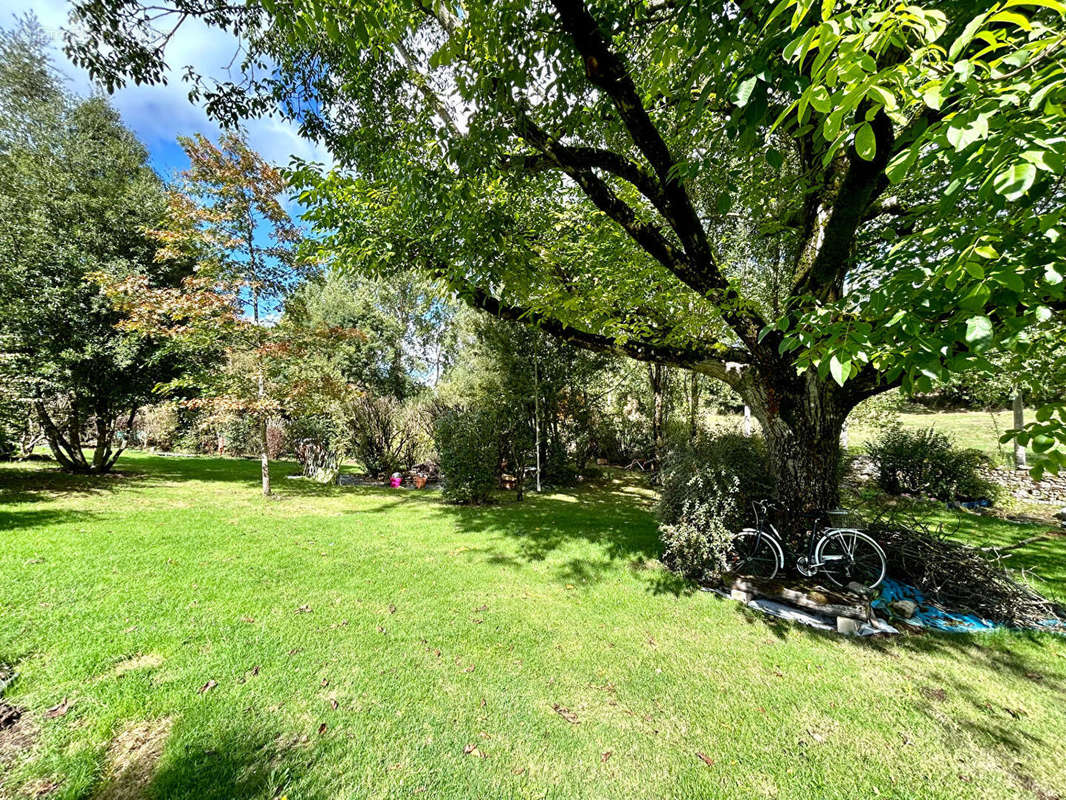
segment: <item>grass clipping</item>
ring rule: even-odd
[[[882,545],[888,560],[888,576],[917,587],[927,599],[949,611],[969,613],[997,623],[1024,628],[1045,627],[1049,621],[1066,622],[1066,609],[1042,596],[1026,583],[1023,571],[1020,582],[1004,565],[1002,556],[993,549],[987,551],[951,539],[945,532],[942,523],[933,525],[919,517],[892,509],[881,514],[865,528]]]

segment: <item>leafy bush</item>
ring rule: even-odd
[[[672,570],[688,578],[704,581],[717,578],[725,564],[725,556],[733,534],[750,516],[752,502],[773,495],[773,480],[767,466],[764,447],[761,438],[726,432],[705,436],[672,451],[664,459],[659,510],[661,540],[664,548],[662,560]]]
[[[741,527],[750,518],[752,502],[773,495],[774,482],[766,461],[765,445],[759,436],[747,437],[731,430],[699,436],[695,441],[683,444],[666,453],[662,467],[662,484],[659,507],[660,522],[673,524],[683,519],[685,504],[690,501],[702,505],[713,503],[723,513],[726,526],[733,529]]]
[[[443,496],[451,502],[476,504],[488,501],[496,484],[499,459],[499,444],[497,420],[493,411],[487,408],[473,407],[466,409],[453,409],[442,412],[437,418],[434,429],[434,440],[438,454],[441,473],[441,487]]]
[[[405,470],[415,463],[423,447],[423,426],[421,417],[426,411],[416,403],[405,403],[393,397],[374,395],[368,393],[355,398],[344,405],[344,416],[350,437],[349,449],[359,460],[369,475],[387,475],[393,472]]]
[[[896,426],[883,431],[877,439],[866,444],[866,448],[876,468],[876,481],[880,488],[891,494],[922,494],[941,499],[964,499],[995,498],[996,487],[980,475],[979,468],[988,461],[980,451],[956,448],[952,438],[929,427],[912,432]]]

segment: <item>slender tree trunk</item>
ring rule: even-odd
[[[1013,399],[1013,428],[1020,429],[1024,427],[1024,408],[1022,391],[1020,387],[1015,387]],[[1026,447],[1016,442],[1014,446],[1014,457],[1016,469],[1023,470],[1028,469]]]
[[[667,412],[665,394],[668,375],[666,367],[657,363],[649,364],[649,378],[652,390],[652,434],[656,459],[661,461],[665,442],[665,430]]]
[[[698,432],[698,411],[700,391],[699,381],[699,377],[697,373],[693,371],[690,375],[689,398],[689,439],[694,441]]]
[[[262,495],[271,496],[271,489],[269,467],[269,458],[266,404],[265,375],[262,352],[262,336],[259,327],[259,294],[258,289],[253,289],[253,316],[259,337],[259,353],[257,353],[257,399],[259,407],[258,412],[259,442],[261,469]]]
[[[745,404],[743,410],[743,415],[742,432],[745,437],[751,437],[751,410],[749,405]]]
[[[540,391],[538,361],[534,352],[534,413],[535,435],[536,467],[536,490],[539,494],[542,490],[541,477],[541,426],[539,397]],[[519,499],[521,499],[521,478],[520,476],[519,493]]]

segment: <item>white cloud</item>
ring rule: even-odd
[[[157,157],[152,161],[165,173],[177,165],[160,161],[158,155],[163,147],[173,143],[177,136],[201,133],[215,140],[221,131],[202,108],[188,101],[188,85],[181,80],[185,65],[192,64],[209,76],[219,78],[238,78],[229,68],[236,48],[236,40],[229,34],[191,20],[185,23],[169,43],[166,59],[170,67],[166,85],[142,86],[130,85],[117,91],[110,99],[127,124]],[[315,142],[302,138],[293,124],[277,118],[250,120],[246,125],[250,144],[268,160],[277,164],[287,164],[291,156],[331,164],[332,160],[327,151]],[[0,23],[8,27],[16,17],[33,11],[55,42],[55,62],[76,92],[86,94],[94,89],[86,72],[72,64],[62,52],[62,29],[67,19],[69,4],[60,0],[3,0],[7,13]]]

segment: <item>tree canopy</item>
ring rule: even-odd
[[[156,246],[145,230],[159,222],[165,206],[164,186],[148,164],[146,151],[103,98],[78,99],[65,90],[47,58],[43,33],[32,19],[11,31],[0,31],[0,377],[22,402],[34,406],[56,458],[65,468],[78,471],[108,471],[122,449],[115,440],[117,416],[129,417],[152,396],[155,384],[173,375],[179,363],[150,340],[121,335],[114,327],[119,318],[90,276],[97,271],[119,277],[137,274],[154,283],[173,283],[189,270],[188,260],[162,265],[154,261]],[[95,427],[95,451],[88,460],[80,445],[83,428]]]
[[[835,503],[836,438],[846,413],[863,398],[900,384],[918,388],[953,371],[986,368],[989,347],[1018,347],[1028,331],[1063,308],[1062,175],[1066,146],[1063,4],[1057,0],[899,4],[886,2],[639,2],[566,0],[448,4],[409,0],[381,4],[327,0],[270,1],[233,8],[202,0],[178,0],[164,17],[128,0],[76,3],[69,51],[108,83],[160,79],[168,27],[189,14],[244,34],[246,79],[235,83],[195,82],[193,93],[224,121],[277,108],[331,148],[334,169],[299,164],[294,177],[325,249],[342,263],[383,274],[413,265],[440,280],[471,304],[503,318],[526,321],[581,346],[693,369],[731,384],[761,419],[782,491],[805,506]]]

